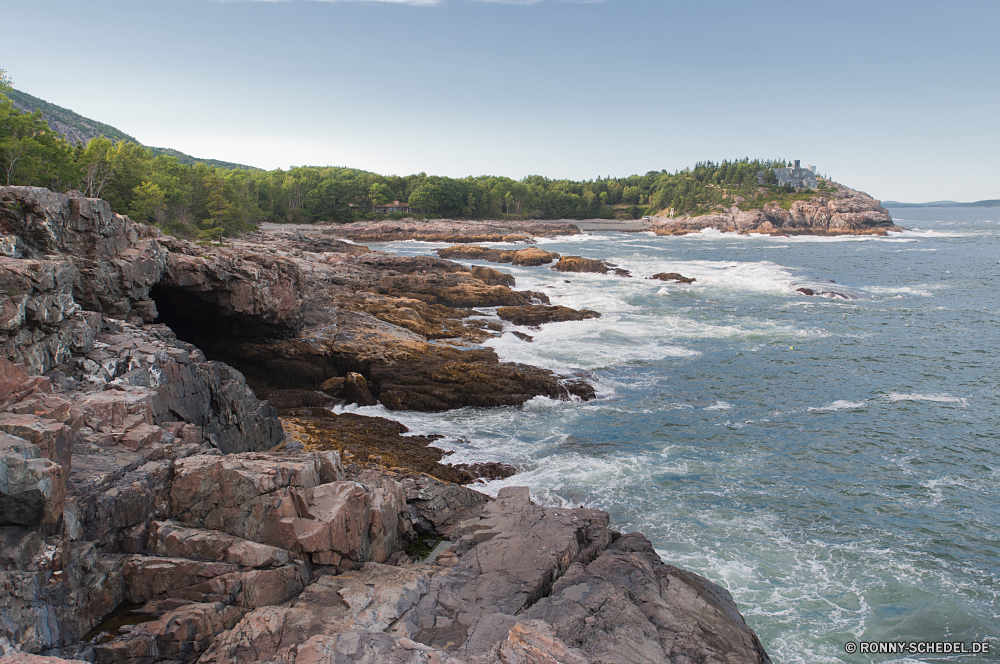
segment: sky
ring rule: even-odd
[[[146,144],[269,169],[296,165],[349,166],[385,174],[496,175],[583,179],[681,169],[705,160],[752,158],[798,159],[837,181],[882,199],[912,202],[1000,198],[1000,41],[1000,3],[995,0],[791,2],[764,0],[287,0],[0,0],[0,62],[18,89],[120,129]]]

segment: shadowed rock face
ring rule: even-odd
[[[787,211],[776,204],[744,211],[735,206],[726,212],[714,213],[693,217],[683,217],[672,221],[660,218],[655,218],[652,228],[657,235],[681,235],[711,228],[725,232],[756,233],[779,235],[793,235],[797,234],[816,235],[871,234],[884,235],[891,231],[904,230],[894,225],[890,215],[877,200],[861,192],[838,185],[837,193],[830,195],[817,195],[809,200],[793,202]]]

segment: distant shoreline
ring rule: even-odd
[[[907,203],[892,201],[881,201],[882,206],[887,208],[891,207],[898,208],[991,208],[1000,207],[1000,199],[990,199],[967,203],[947,201],[939,201],[927,203]]]

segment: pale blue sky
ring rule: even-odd
[[[271,168],[295,165],[347,165],[392,175],[422,172],[455,176],[489,174],[587,178],[683,168],[700,160],[751,157],[798,158],[837,180],[880,198],[913,201],[1000,198],[1000,41],[1000,3],[995,0],[822,2],[628,0],[503,2],[452,0],[371,1],[53,0],[0,0],[0,63],[21,90],[120,128],[146,144],[172,147],[188,153]]]

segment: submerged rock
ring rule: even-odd
[[[816,296],[829,297],[835,299],[853,299],[849,296],[841,293],[830,291],[824,291],[816,290],[809,288],[801,287],[796,289],[796,292],[809,296]]]

